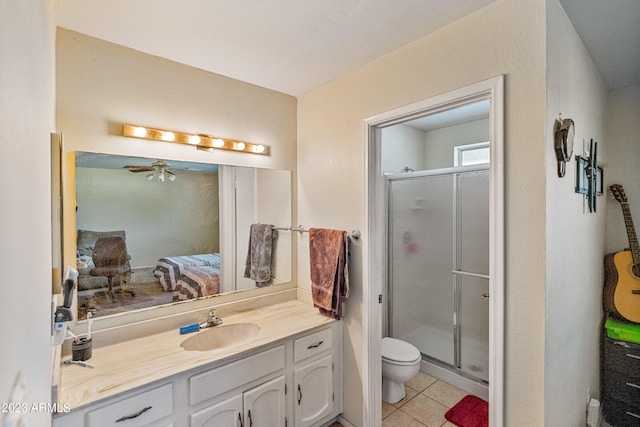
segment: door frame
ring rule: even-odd
[[[386,248],[385,179],[381,172],[381,128],[481,100],[490,100],[490,207],[489,268],[490,278],[489,291],[491,296],[489,305],[489,426],[494,427],[503,427],[504,417],[504,287],[505,268],[504,245],[504,75],[480,82],[367,118],[363,122],[364,128],[365,178],[364,228],[369,238],[363,246],[363,358],[363,416],[364,426],[381,426],[381,348],[383,309],[381,301],[386,273]]]

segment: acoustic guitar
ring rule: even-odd
[[[616,184],[609,187],[613,195],[621,205],[630,247],[630,249],[605,256],[605,281],[603,297],[604,308],[612,314],[635,323],[640,323],[640,248],[634,227],[626,196],[621,185]]]

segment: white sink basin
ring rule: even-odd
[[[181,343],[181,347],[188,351],[207,351],[231,346],[247,342],[258,334],[260,330],[258,326],[252,323],[238,323],[232,324],[216,326],[205,329],[186,339]]]

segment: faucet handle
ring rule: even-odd
[[[223,321],[217,314],[216,310],[213,307],[209,312],[207,322],[209,326],[214,326],[219,325],[223,323]]]

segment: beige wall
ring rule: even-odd
[[[298,219],[304,225],[345,229],[361,228],[364,222],[364,149],[363,120],[367,117],[502,74],[506,76],[505,89],[506,273],[506,336],[505,373],[506,425],[542,426],[544,417],[544,384],[545,182],[545,11],[544,3],[512,0],[499,0],[485,8],[375,61],[362,68],[302,96],[298,104]],[[362,425],[362,361],[366,352],[363,348],[362,325],[363,299],[362,256],[366,235],[352,247],[352,273],[351,294],[346,306],[344,360],[345,384],[345,417],[358,426]],[[303,241],[299,247],[299,286],[309,289],[307,245]]]
[[[601,317],[604,238],[607,197],[597,197],[597,213],[589,214],[583,197],[574,192],[576,171],[575,160],[568,163],[565,177],[558,178],[553,143],[553,125],[560,113],[565,118],[573,118],[576,130],[574,154],[586,155],[583,149],[583,140],[587,142],[592,138],[598,142],[598,160],[608,162],[610,137],[605,131],[605,114],[607,90],[594,64],[557,0],[547,0],[547,8],[547,126],[546,139],[547,155],[546,238],[547,242],[546,265],[545,413],[545,426],[574,427],[584,426],[586,422],[586,403],[587,389],[596,398],[599,394],[599,337]],[[608,169],[604,175],[607,179]]]
[[[21,2],[0,0],[0,133],[0,178],[0,256],[6,269],[1,284],[0,312],[5,323],[0,332],[2,351],[0,370],[0,402],[11,402],[11,389],[19,374],[25,389],[24,402],[29,405],[50,402],[51,370],[51,284],[50,155],[50,133],[55,131],[55,73],[53,3],[45,0]],[[50,413],[43,411],[24,414],[25,421],[31,426],[45,426],[50,424]],[[6,422],[8,414],[1,413],[0,423]]]
[[[609,94],[607,109],[607,155],[606,159],[608,166],[605,170],[605,185],[618,184],[622,185],[628,200],[631,214],[634,219],[634,225],[637,233],[640,233],[640,86],[618,90]],[[609,199],[607,203],[606,253],[617,252],[629,246],[628,238],[619,203]]]
[[[219,252],[219,215],[218,174],[178,171],[176,181],[147,181],[145,173],[133,174],[124,170],[77,167],[76,172],[76,225],[78,229],[97,231],[122,230],[126,232],[127,251],[131,256],[132,268],[155,267],[158,259],[164,257]]]
[[[296,109],[297,101],[294,97],[163,59],[67,30],[59,28],[57,36],[57,128],[63,134],[66,153],[74,150],[122,154],[142,157],[184,160],[296,171]],[[120,137],[122,123],[134,124],[241,139],[269,145],[271,154],[266,156],[219,151],[212,153],[199,151],[189,146]],[[72,214],[65,217],[65,230],[76,230]],[[66,248],[71,248],[75,237],[73,232],[65,232]],[[75,257],[74,251],[65,250],[67,259]],[[73,212],[73,206],[65,202],[66,212]],[[72,186],[67,182],[71,194]]]

